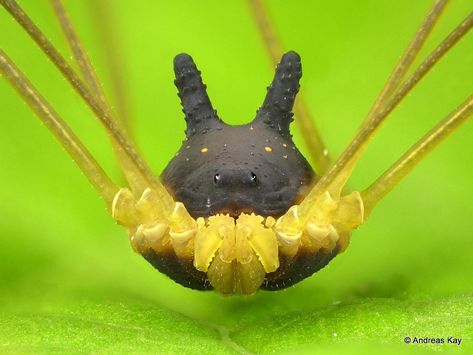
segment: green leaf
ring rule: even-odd
[[[97,195],[64,151],[4,81],[0,79],[0,353],[305,353],[376,354],[473,352],[473,262],[471,257],[473,228],[473,165],[471,159],[473,136],[471,120],[440,146],[377,207],[367,223],[354,233],[350,247],[327,267],[294,287],[278,292],[260,292],[251,297],[224,297],[212,292],[201,292],[183,288],[161,275],[131,250],[125,231],[114,224]],[[273,75],[245,2],[226,2],[217,6],[212,2],[179,1],[175,2],[113,2],[119,36],[136,142],[155,171],[161,171],[180,145],[185,125],[173,85],[172,56],[184,51],[191,54],[199,65],[213,102],[222,117],[230,123],[244,123],[252,118]],[[304,73],[301,90],[334,158],[349,142],[398,58],[432,2],[403,0],[395,2],[266,1],[286,47],[301,53]],[[419,137],[472,93],[473,36],[468,36],[455,48],[399,107],[371,144],[349,184],[351,189],[362,189],[368,185]],[[2,9],[0,13],[0,44],[53,104],[116,181],[121,182],[107,138],[90,113],[48,61]],[[108,91],[112,91],[101,44],[85,1],[66,2]],[[50,9],[42,2],[20,2],[64,55],[69,52]],[[449,5],[428,45],[429,50],[472,10],[471,1],[459,0]],[[462,338],[462,344],[404,344],[405,338]],[[300,143],[298,130],[292,130]]]

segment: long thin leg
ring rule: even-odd
[[[388,102],[384,105],[382,110],[377,114],[365,125],[361,129],[340,157],[330,169],[319,181],[300,205],[300,213],[301,219],[305,220],[309,218],[317,200],[325,191],[329,191],[333,188],[331,192],[335,194],[339,193],[344,184],[350,175],[360,155],[381,124],[401,101],[443,56],[456,43],[473,27],[473,12],[444,39],[426,59],[422,63],[419,67],[404,83]]]
[[[106,112],[99,101],[93,96],[95,96],[87,87],[72,68],[57,50],[19,6],[14,0],[0,0],[0,2],[5,8],[25,30],[61,72],[92,110],[104,126],[111,139],[121,146],[124,152],[135,165],[136,185],[142,185],[145,189],[145,183],[139,183],[145,180],[152,182],[156,179],[148,168],[122,133],[120,129],[115,122]]]
[[[112,3],[108,0],[90,0],[90,5],[98,32],[99,37],[101,37],[101,45],[104,49],[105,59],[107,64],[106,66],[110,75],[112,85],[113,95],[116,101],[116,114],[122,126],[127,133],[129,138],[133,140],[133,126],[130,114],[130,101],[126,91],[126,84],[124,80],[125,75],[124,70],[125,66],[124,64],[120,42],[115,29],[113,28],[115,21]]]
[[[362,127],[374,117],[382,108],[383,104],[392,96],[409,69],[412,65],[426,41],[445,8],[449,0],[437,0],[432,8],[424,20],[406,49],[404,53],[394,69],[361,126]]]
[[[55,136],[65,148],[88,179],[105,201],[108,208],[111,208],[113,198],[118,191],[118,187],[114,184],[102,169],[65,122],[27,79],[4,52],[0,48],[0,71],[13,87],[23,98],[47,127]]]
[[[330,165],[331,161],[328,154],[328,151],[309,112],[308,107],[300,93],[294,105],[294,110],[297,123],[305,143],[309,151],[311,158],[315,166],[315,170],[321,174],[325,173]],[[268,15],[262,0],[248,0],[251,9],[256,23],[258,27],[268,53],[270,59],[273,66],[277,65],[283,53],[281,42]]]
[[[395,163],[387,170],[371,185],[361,193],[363,199],[366,219],[376,204],[396,185],[407,175],[411,172],[414,167],[421,161],[438,145],[452,133],[473,114],[473,94],[450,114],[416,143]]]
[[[102,86],[98,78],[95,70],[76,31],[68,13],[61,0],[50,0],[59,21],[62,29],[77,63],[88,87],[102,107],[108,116],[114,119],[120,124],[123,124],[115,118],[116,116],[111,107],[106,97]],[[138,174],[135,173],[130,160],[124,153],[120,147],[112,142],[114,150],[121,163],[125,175],[132,189],[140,193],[145,184]]]
[[[98,100],[103,106],[109,115],[114,117],[117,115],[113,111],[106,97],[105,93],[90,59],[87,53],[68,13],[64,5],[62,0],[51,0],[51,3],[73,54],[85,81],[90,89],[95,95]],[[127,132],[128,124],[121,119],[117,120],[121,125],[122,129]],[[98,5],[102,1],[98,1],[94,4]],[[106,21],[103,17],[101,21]],[[105,13],[108,11],[102,11]]]
[[[110,106],[107,102],[104,92],[91,62],[85,50],[69,16],[61,0],[51,0],[52,5],[72,52],[75,59],[79,67],[85,81],[89,88],[109,114],[113,114]]]
[[[154,188],[159,196],[165,210],[171,210],[174,203],[173,199],[164,187],[153,174],[148,166],[127,139],[120,128],[113,119],[107,113],[92,93],[81,80],[75,72],[57,50],[25,13],[14,0],[0,0],[0,4],[7,10],[24,29],[62,73],[76,91],[83,99],[95,114],[98,119],[103,125],[113,143],[119,146],[122,150],[128,161],[119,161],[123,166],[130,169],[127,173],[132,174],[136,180],[133,182],[138,186],[140,191],[144,191],[149,184]]]
[[[102,86],[98,78],[95,70],[76,31],[68,13],[61,0],[51,0],[52,6],[60,23],[61,27],[71,49],[73,56],[77,63],[89,90],[94,94],[96,99],[102,106],[105,112],[111,117],[116,117],[106,97]]]

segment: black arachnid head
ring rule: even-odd
[[[279,216],[285,213],[289,207],[299,202],[304,197],[305,191],[315,177],[309,164],[295,146],[289,128],[293,116],[292,109],[302,73],[299,55],[294,52],[288,52],[282,58],[262,106],[253,121],[244,125],[231,126],[222,121],[212,107],[198,69],[189,55],[181,54],[175,57],[174,66],[177,86],[187,125],[186,138],[178,153],[170,162],[162,174],[162,180],[177,200],[183,202],[190,214],[195,217],[207,217],[221,212],[236,217],[243,213],[253,212],[263,216]]]

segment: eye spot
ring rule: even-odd
[[[220,173],[219,175],[218,173],[214,175],[214,183],[217,184],[219,183],[220,179]]]
[[[207,153],[208,152],[208,148],[206,147],[203,148],[199,151],[202,153]]]
[[[255,175],[252,171],[250,177],[252,183],[255,184],[257,182],[257,178],[256,173]]]
[[[272,148],[268,146],[265,146],[264,149],[266,152],[272,152]]]

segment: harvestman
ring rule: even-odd
[[[277,66],[275,76],[256,118],[246,125],[232,126],[225,124],[212,108],[199,72],[190,56],[181,53],[175,60],[176,81],[187,122],[186,139],[177,155],[169,164],[160,178],[156,177],[135,149],[110,106],[61,0],[51,0],[81,73],[77,74],[14,0],[0,0],[3,6],[35,41],[91,109],[107,131],[128,185],[122,188],[114,184],[67,125],[1,49],[0,68],[3,75],[62,144],[104,200],[113,218],[128,230],[132,247],[158,269],[184,286],[205,290],[213,288],[225,294],[233,293],[252,294],[258,289],[277,290],[294,284],[316,272],[347,247],[351,232],[366,220],[377,203],[430,152],[473,114],[473,96],[469,97],[414,145],[373,183],[364,190],[345,193],[344,188],[368,142],[399,103],[430,70],[473,26],[473,13],[456,27],[408,77],[407,73],[447,4],[448,0],[437,0],[425,18],[352,141],[338,159],[332,162],[301,98],[295,102],[301,71],[300,57],[294,52],[286,52]],[[272,61],[276,64],[283,52],[260,0],[248,0]],[[293,107],[315,167],[316,175],[294,145],[289,130]]]

